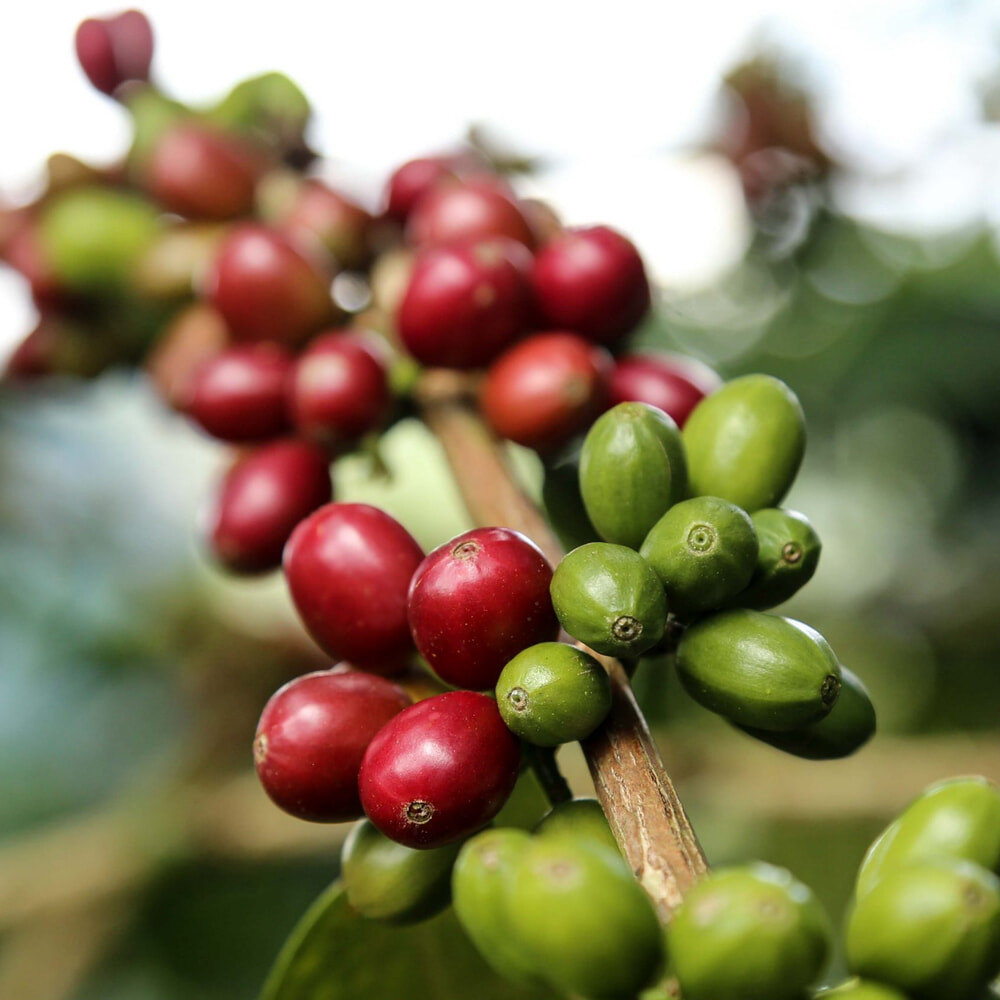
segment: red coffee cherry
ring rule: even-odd
[[[505,664],[522,649],[539,642],[556,639],[560,630],[548,592],[553,572],[544,555],[529,538],[511,529],[496,527],[471,530],[436,549],[425,558],[414,574],[409,593],[409,621],[416,647],[438,675],[453,686],[482,690],[494,687]]]
[[[531,248],[534,244],[534,234],[524,214],[506,185],[497,178],[482,176],[459,182],[446,179],[437,184],[416,203],[409,215],[406,231],[407,242],[415,246],[440,246],[504,236]]]
[[[520,760],[520,743],[505,726],[493,699],[486,695],[462,691],[436,695],[408,708],[389,721],[372,740],[363,758],[359,780],[361,801],[367,816],[385,835],[411,848],[432,848],[453,842],[484,826],[499,812],[516,783]]]
[[[208,537],[212,552],[223,565],[236,572],[247,574],[266,572],[280,566],[284,545],[297,525],[317,508],[331,500],[331,486],[328,457],[319,446],[296,440],[287,440],[264,445],[240,457],[225,475],[210,515]]]
[[[136,10],[129,10],[112,17],[86,19],[76,28],[75,47],[79,63],[93,86],[105,94],[111,95],[123,83],[130,80],[145,81],[149,79],[149,72],[153,51],[153,36],[151,26],[145,15]]]
[[[192,377],[185,410],[208,434],[225,441],[236,442],[260,441],[280,435],[288,430],[290,423],[286,398],[293,365],[291,355],[278,344],[260,343],[233,346],[207,361]]]
[[[410,581],[424,554],[405,528],[382,510],[364,504],[332,503],[316,511],[294,530],[284,553],[284,570],[294,604],[311,636],[329,655],[384,674],[402,668],[413,648],[407,621],[407,594]]]
[[[333,308],[327,281],[317,268],[298,251],[287,237],[273,229],[255,224],[243,224],[233,229],[222,244],[208,282],[210,299],[223,316],[235,339],[253,341],[268,340],[296,345],[331,319]]]
[[[418,201],[441,181],[447,178],[457,179],[456,166],[458,158],[447,156],[436,156],[413,159],[401,165],[391,176],[386,187],[385,198],[385,215],[404,222]]]
[[[360,818],[362,811],[358,788],[358,776],[365,751],[382,726],[412,703],[407,693],[387,679],[358,671],[317,671],[297,678],[280,688],[268,701],[258,723],[253,748],[255,767],[264,789],[275,804],[297,818],[319,822],[340,822]]]
[[[289,386],[289,402],[295,424],[304,435],[332,446],[348,445],[380,425],[387,415],[391,400],[386,365],[371,339],[360,333],[345,331],[333,331],[314,339],[296,362]]]
[[[305,237],[319,240],[341,268],[362,268],[369,261],[370,253],[368,242],[373,219],[366,211],[342,194],[319,180],[309,179],[303,182],[289,210],[279,220],[280,228],[295,240],[301,240]]]
[[[607,227],[598,226],[592,228],[566,230],[542,247],[535,258],[533,281],[536,302],[546,320],[554,327],[571,330],[599,343],[612,344],[635,327],[650,306],[650,290],[643,263],[634,245],[622,235]]]
[[[146,164],[144,180],[147,189],[167,210],[190,218],[229,219],[249,213],[253,206],[259,163],[250,149],[236,137],[219,132],[202,124],[182,123],[166,131],[155,145]]]
[[[576,434],[586,429],[605,406],[614,361],[606,350],[574,334],[561,332],[535,334],[509,349],[495,361],[488,371],[481,398],[482,409],[489,423],[499,435],[541,452],[551,451],[563,445]]]
[[[701,399],[721,386],[722,380],[711,368],[694,359],[671,353],[650,354],[627,355],[619,359],[611,376],[610,405],[631,401],[643,402],[665,411],[681,427]]]
[[[422,364],[467,369],[485,366],[525,330],[529,319],[530,303],[529,273],[531,256],[524,247],[510,240],[496,239],[464,246],[432,248],[419,254],[414,264],[407,289],[398,310],[397,323],[399,334],[408,351]]]

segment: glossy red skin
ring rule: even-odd
[[[609,405],[630,401],[644,402],[663,410],[681,427],[700,400],[722,385],[722,380],[712,369],[698,361],[678,355],[665,353],[628,355],[619,359],[612,373]]]
[[[488,371],[481,395],[481,405],[488,422],[500,436],[543,453],[556,449],[587,428],[605,407],[614,361],[606,350],[572,333],[548,332],[534,335],[509,349],[495,361]]]
[[[409,593],[409,623],[417,648],[440,678],[453,686],[478,690],[492,689],[507,662],[529,645],[558,638],[559,627],[548,592],[553,572],[544,555],[529,538],[509,528],[478,528],[454,538],[429,554],[414,574]]]
[[[86,19],[78,26],[75,37],[75,45],[78,61],[93,86],[109,96],[123,83],[130,80],[148,81],[153,49],[153,36],[151,26],[145,15],[135,10],[129,10],[112,17]]]
[[[305,235],[320,241],[342,268],[359,268],[365,265],[370,257],[368,239],[373,218],[358,205],[319,180],[309,179],[303,182],[297,198],[289,211],[281,220],[281,229],[299,240]]]
[[[451,157],[427,157],[413,159],[401,165],[390,177],[385,194],[385,215],[404,222],[417,202],[442,179],[454,176]]]
[[[389,672],[402,667],[413,648],[407,621],[407,594],[411,577],[424,556],[419,546],[405,528],[382,510],[365,504],[333,503],[319,509],[296,528],[286,546],[283,564],[292,599],[310,635],[331,657],[347,660],[362,668]]]
[[[247,223],[235,227],[221,246],[208,282],[210,300],[222,314],[234,339],[249,341],[267,340],[296,345],[331,319],[333,308],[327,280],[314,265],[299,252],[288,238],[276,230],[260,225]]]
[[[234,572],[245,574],[263,573],[278,568],[285,543],[298,524],[316,509],[329,501],[332,493],[328,457],[320,446],[297,440],[283,440],[264,445],[240,457],[225,475],[211,510],[208,536],[211,549],[218,561]]]
[[[191,218],[224,220],[247,214],[253,207],[259,163],[250,150],[239,139],[199,124],[183,123],[168,130],[160,139],[151,153],[145,172],[145,184],[151,195],[169,211]]]
[[[649,309],[650,289],[642,260],[633,244],[623,236],[608,227],[599,226],[586,229],[568,229],[548,242],[536,255],[533,272],[533,284],[536,302],[546,321],[554,327],[572,330],[598,343],[613,344],[635,327]]]
[[[318,671],[297,678],[282,687],[269,700],[258,723],[254,745],[254,758],[257,774],[267,794],[276,805],[297,818],[317,822],[341,822],[360,818],[363,813],[358,790],[358,777],[364,753],[373,738],[386,723],[412,703],[408,694],[392,682],[368,673],[349,671]]]
[[[463,246],[430,248],[417,255],[397,316],[397,328],[402,342],[415,359],[425,365],[470,369],[486,366],[526,329],[530,317],[531,301],[529,281],[530,253],[520,244],[503,238]]]
[[[348,445],[380,425],[388,414],[391,400],[386,365],[370,340],[362,334],[345,331],[334,331],[317,337],[298,358],[288,385],[289,406],[297,429],[306,436],[332,446]]]
[[[411,848],[433,848],[458,840],[487,824],[503,806],[516,782],[520,760],[520,743],[505,726],[493,699],[486,695],[463,691],[436,695],[408,708],[388,722],[372,740],[363,759],[359,781],[361,800],[367,817],[388,837]],[[425,803],[432,812],[426,822],[413,822],[406,814],[412,803]]]
[[[213,357],[197,370],[192,379],[185,410],[207,433],[222,440],[236,443],[260,441],[281,435],[290,428],[287,395],[293,364],[291,354],[276,343],[234,345]]]
[[[534,232],[517,202],[503,182],[493,177],[477,177],[459,181],[444,179],[419,199],[409,214],[406,230],[406,240],[413,246],[443,246],[496,237],[505,237],[516,241],[531,249],[535,245]]]

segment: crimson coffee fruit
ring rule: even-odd
[[[618,359],[611,377],[610,405],[632,401],[646,403],[666,412],[681,427],[697,404],[707,395],[722,386],[722,380],[712,369],[695,359],[665,352],[627,355]]]
[[[386,206],[385,211],[386,215],[400,221],[405,221],[419,200],[431,190],[437,183],[445,178],[456,178],[455,169],[457,158],[442,156],[417,158],[403,163],[391,176],[387,185],[385,196]]]
[[[552,451],[586,428],[603,409],[606,401],[613,361],[607,351],[572,333],[550,332],[534,335],[509,349],[495,361],[488,371],[481,398],[482,409],[489,423],[498,434],[521,445],[543,452]]]
[[[303,182],[292,204],[279,220],[281,229],[295,238],[307,237],[319,240],[340,266],[346,268],[361,268],[367,263],[369,256],[368,241],[372,218],[366,211],[339,192],[315,178]]]
[[[431,848],[450,843],[484,826],[499,812],[512,790],[519,774],[520,742],[505,726],[493,698],[466,690],[437,695],[410,707],[393,718],[376,734],[364,756],[359,779],[360,798],[366,814],[387,837],[412,848]]]
[[[91,83],[98,90],[110,96],[123,83],[130,80],[148,81],[154,45],[151,25],[145,15],[136,10],[129,10],[112,17],[86,19],[78,26],[75,37],[75,47],[78,61]]]
[[[315,338],[297,360],[289,385],[289,402],[295,424],[304,435],[331,445],[349,444],[380,425],[387,414],[391,402],[386,365],[371,339],[362,334],[345,331],[334,331]]]
[[[554,327],[571,330],[600,343],[613,344],[631,330],[644,316],[650,306],[650,288],[641,257],[633,244],[626,238],[608,227],[599,226],[585,229],[568,229],[547,242],[536,255],[533,272],[533,284],[537,306],[546,320]]]
[[[407,242],[415,246],[438,246],[505,236],[531,249],[534,243],[534,234],[524,214],[504,182],[498,178],[484,176],[460,182],[444,179],[418,200],[409,215],[406,231]]]
[[[481,690],[494,687],[505,664],[520,651],[536,643],[555,639],[560,631],[549,593],[553,570],[539,548],[523,534],[505,527],[475,529],[458,536],[430,553],[415,572],[409,591],[409,621],[416,647],[440,678],[453,686]]]
[[[185,407],[186,413],[209,434],[224,441],[237,442],[258,441],[283,434],[290,426],[286,397],[288,384],[293,364],[290,354],[277,344],[262,343],[232,346],[206,362],[192,375]]]
[[[151,152],[145,168],[145,187],[167,210],[190,218],[229,219],[248,213],[253,207],[257,170],[257,164],[251,151],[238,139],[202,125],[183,123],[165,132]]]
[[[400,687],[381,677],[358,671],[318,671],[296,678],[277,691],[266,704],[258,724],[253,749],[257,774],[268,796],[285,811],[301,819],[322,822],[340,822],[359,818],[362,814],[357,780],[365,750],[381,727],[412,703]]]
[[[424,555],[417,543],[401,524],[376,507],[354,503],[332,503],[316,511],[294,530],[284,551],[284,571],[294,604],[312,638],[331,656],[381,673],[401,669],[413,648],[407,620],[407,594],[410,581]]]
[[[262,225],[247,223],[234,227],[221,246],[209,282],[210,300],[223,316],[235,339],[253,341],[268,340],[297,344],[331,318],[333,307],[327,283],[320,271],[282,234]]]
[[[518,243],[505,239],[494,239],[468,245],[427,249],[417,256],[397,316],[398,332],[405,347],[421,364],[466,369],[485,366],[524,331],[528,323],[530,307],[529,273],[531,262],[530,253]]]
[[[258,573],[276,569],[281,563],[283,547],[298,523],[331,498],[331,485],[328,457],[323,449],[306,441],[282,440],[262,446],[241,456],[225,475],[210,514],[208,539],[213,555],[227,568],[240,573]]]

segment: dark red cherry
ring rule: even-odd
[[[331,486],[328,457],[323,449],[311,443],[295,440],[284,440],[262,446],[241,456],[225,475],[211,510],[208,537],[211,550],[220,563],[235,572],[249,574],[269,571],[279,566],[286,541],[299,523],[317,508],[331,500]]]
[[[280,228],[297,240],[308,238],[319,240],[341,268],[362,268],[368,261],[371,253],[368,242],[373,218],[363,209],[344,195],[315,178],[303,182],[288,209],[279,219]]]
[[[224,318],[235,339],[253,341],[268,340],[296,345],[330,320],[333,308],[327,280],[320,270],[298,250],[286,236],[271,228],[249,223],[235,227],[221,246],[208,282],[210,299]]]
[[[209,434],[224,441],[237,442],[259,441],[280,435],[290,428],[287,400],[288,386],[293,366],[291,355],[278,344],[260,343],[233,346],[208,360],[191,379],[190,394],[185,407],[187,413]]]
[[[151,26],[145,15],[136,10],[129,10],[112,17],[86,19],[76,28],[75,47],[79,63],[93,86],[105,94],[111,95],[123,83],[131,80],[148,81],[153,49],[153,36]]]
[[[440,246],[504,236],[531,248],[534,244],[534,233],[525,215],[507,186],[499,178],[482,176],[459,181],[444,179],[418,200],[409,215],[406,230],[407,241],[414,246]]]
[[[688,416],[701,399],[721,386],[722,380],[712,369],[695,359],[665,352],[628,355],[618,360],[611,377],[610,405],[631,401],[643,402],[663,410],[681,427]]]
[[[542,314],[553,327],[571,330],[599,343],[612,344],[634,328],[648,310],[650,303],[650,289],[642,260],[633,244],[623,236],[608,227],[598,226],[584,229],[569,229],[551,239],[536,255],[533,276],[535,299]]]
[[[549,452],[563,445],[576,434],[585,430],[602,411],[606,403],[614,360],[606,350],[574,334],[562,332],[549,332],[534,335],[510,348],[494,362],[488,371],[482,392],[481,405],[488,422],[500,436],[542,452]]]
[[[478,528],[452,539],[429,554],[416,571],[409,590],[409,622],[418,650],[440,677],[453,686],[481,690],[494,687],[505,664],[527,646],[557,638],[560,628],[548,593],[553,571],[539,548],[523,534],[506,528]]]
[[[410,581],[424,554],[405,528],[382,510],[365,504],[332,503],[316,511],[294,530],[284,553],[284,570],[294,604],[312,638],[333,658],[347,660],[362,668],[389,672],[403,667],[413,648],[407,621],[407,594]]]
[[[385,197],[385,214],[399,221],[405,221],[417,202],[444,178],[457,178],[454,171],[455,163],[454,157],[440,156],[413,159],[403,164],[392,174],[386,188]]]
[[[268,700],[258,723],[253,749],[256,772],[268,796],[283,810],[300,819],[323,822],[341,822],[359,818],[363,814],[358,789],[358,777],[365,750],[379,730],[412,702],[406,692],[383,677],[352,670],[319,671],[298,677],[281,688]]]
[[[437,695],[411,706],[392,719],[376,734],[364,756],[359,779],[360,798],[366,815],[387,836],[412,848],[431,848],[453,842],[484,826],[498,813],[512,791],[519,771],[520,743],[505,726],[494,700],[486,695],[462,691]]]
[[[485,366],[524,331],[529,320],[530,304],[529,272],[531,255],[523,246],[510,240],[496,239],[463,246],[430,248],[417,255],[397,316],[398,333],[407,349],[421,364],[466,369]]]
[[[181,123],[166,131],[155,144],[145,165],[144,181],[147,189],[167,210],[191,218],[224,220],[247,214],[253,208],[255,189],[260,163],[252,151],[239,139],[201,124]]]
[[[315,338],[295,363],[288,391],[291,411],[296,426],[304,435],[332,446],[348,445],[378,427],[387,415],[391,400],[386,366],[381,353],[370,338],[359,332],[334,331]]]

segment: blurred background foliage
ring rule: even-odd
[[[729,113],[702,155],[721,157],[746,196],[747,251],[724,274],[698,287],[666,288],[638,340],[701,357],[727,376],[764,370],[789,381],[806,407],[810,440],[805,466],[787,505],[809,514],[825,543],[819,574],[786,610],[818,627],[872,691],[880,716],[880,735],[851,761],[820,764],[795,760],[737,734],[683,697],[665,662],[644,664],[635,683],[709,856],[716,864],[756,857],[787,866],[816,888],[835,919],[845,908],[862,850],[889,815],[933,779],[970,770],[999,778],[1000,598],[1000,255],[987,212],[927,228],[880,228],[852,208],[858,188],[906,186],[905,174],[873,178],[823,143],[823,109],[770,52],[740,67],[726,79]],[[250,776],[250,735],[263,702],[283,679],[323,664],[295,624],[280,580],[229,581],[206,564],[195,542],[198,509],[226,457],[158,403],[140,374],[118,371],[94,382],[0,389],[0,963],[0,996],[28,1000],[231,1000],[253,995],[295,918],[335,875],[342,828],[297,824],[270,807]],[[392,478],[377,477],[366,457],[345,458],[333,471],[338,498],[377,502],[405,522],[429,548],[468,523],[435,446],[418,425],[404,422],[390,432],[382,450]],[[581,759],[566,751],[565,764],[581,794],[589,789]],[[992,135],[992,88],[985,88],[979,128]],[[530,484],[538,469],[523,454],[517,459]]]

